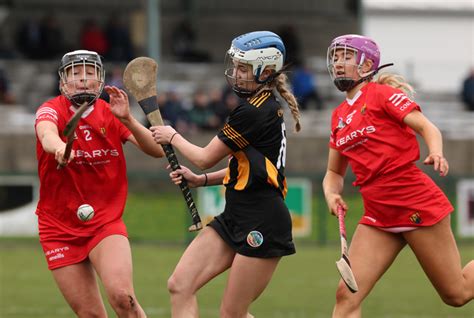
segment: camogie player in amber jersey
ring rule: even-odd
[[[336,214],[337,205],[348,208],[341,196],[346,168],[350,166],[356,177],[355,186],[359,186],[364,203],[365,212],[356,229],[350,246],[351,266],[359,288],[358,293],[352,294],[341,280],[338,287],[333,317],[361,317],[361,303],[392,263],[403,247],[408,244],[413,251],[433,285],[445,303],[454,306],[462,306],[474,298],[474,260],[462,268],[457,247],[450,226],[450,214],[454,209],[444,194],[432,180],[416,166],[415,162],[419,159],[419,147],[416,137],[417,132],[422,136],[430,151],[423,163],[431,165],[442,177],[448,174],[448,163],[443,154],[441,133],[421,112],[420,107],[408,96],[414,91],[399,75],[381,74],[376,81],[372,81],[379,69],[380,53],[377,45],[372,39],[357,35],[344,35],[334,39],[328,50],[328,70],[337,88],[346,93],[346,100],[333,111],[331,126],[328,166],[323,185],[326,200],[332,214]]]
[[[115,87],[104,87],[110,97],[110,104],[98,98],[104,85],[104,69],[99,55],[93,51],[79,50],[64,54],[59,70],[61,95],[45,102],[36,111],[36,123],[38,170],[40,182],[40,196],[36,212],[38,216],[40,241],[44,251],[48,265],[63,295],[78,317],[106,317],[106,312],[96,281],[96,272],[101,279],[111,305],[119,317],[146,317],[135,297],[132,280],[132,259],[125,225],[122,219],[127,193],[126,167],[122,144],[129,141],[151,156],[160,157],[164,155],[161,147],[157,146],[148,130],[132,117],[129,111],[128,97],[125,92]],[[69,120],[84,101],[89,104],[75,130],[73,149],[69,160],[64,160],[65,138],[61,133]],[[84,205],[87,213],[93,212],[89,218],[78,218],[78,212]],[[58,163],[65,165],[62,169],[57,169]]]
[[[168,282],[168,287],[171,297],[172,317],[198,317],[196,292],[211,279],[230,268],[229,277],[221,305],[221,317],[251,317],[248,311],[250,305],[263,291],[269,282],[281,257],[295,253],[291,230],[291,217],[283,199],[287,190],[284,172],[286,152],[286,134],[281,103],[275,93],[286,101],[296,122],[296,131],[300,130],[298,105],[295,98],[287,88],[287,77],[282,72],[285,50],[284,44],[278,35],[267,31],[258,31],[242,35],[234,39],[228,53],[228,67],[224,73],[233,90],[241,98],[241,103],[232,111],[226,124],[216,137],[204,148],[193,145],[168,126],[155,126],[151,128],[156,142],[163,144],[171,143],[191,162],[201,169],[208,169],[229,156],[228,169],[197,175],[185,167],[170,174],[176,184],[184,177],[192,187],[221,184],[226,185],[226,204],[224,212],[218,216],[194,239],[185,252]]]

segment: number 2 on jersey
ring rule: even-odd
[[[85,140],[88,141],[92,140],[91,134],[90,130],[86,129],[84,130]]]

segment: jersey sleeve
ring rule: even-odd
[[[383,85],[381,90],[381,94],[379,97],[384,109],[389,115],[397,120],[397,121],[402,122],[405,116],[414,110],[422,111],[418,104],[409,98],[404,92],[400,90],[387,85]]]
[[[337,149],[336,144],[336,133],[339,128],[338,127],[338,116],[337,109],[335,109],[332,114],[331,119],[330,133],[329,142],[329,146],[330,148]]]
[[[58,126],[59,124],[59,113],[57,109],[53,103],[44,103],[37,109],[36,114],[35,123],[35,127],[40,122],[45,121],[49,121],[53,123]]]
[[[125,143],[128,139],[130,135],[132,135],[131,131],[123,124],[111,113],[110,114],[114,125],[116,126],[119,133],[120,139],[122,143]]]
[[[116,124],[118,124],[120,136],[122,143],[125,143],[128,139],[130,135],[132,135],[131,131],[128,128],[115,118],[115,119],[118,123]]]
[[[258,111],[251,108],[246,105],[241,105],[234,110],[230,115],[228,121],[223,128],[218,134],[218,138],[234,151],[234,152],[244,148],[252,142],[258,135],[261,125],[258,125]]]

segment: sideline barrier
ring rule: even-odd
[[[39,186],[37,177],[33,176],[0,176],[0,236],[36,236],[38,232],[37,218],[35,212],[39,194]]]

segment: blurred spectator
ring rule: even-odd
[[[474,111],[474,66],[471,70],[469,75],[464,79],[461,92],[462,101],[464,102],[466,109],[470,111]]]
[[[227,86],[223,91],[217,89],[211,90],[210,95],[210,106],[214,113],[219,119],[221,127],[226,123],[228,117],[232,110],[236,108],[239,104],[239,99],[235,93]]]
[[[57,58],[62,55],[64,49],[63,36],[62,31],[54,15],[47,15],[41,20],[40,27],[40,35],[41,47],[40,58],[45,59],[53,59]]]
[[[20,25],[17,31],[16,36],[16,44],[21,54],[25,57],[29,59],[37,59],[41,57],[41,29],[40,25],[37,20],[32,17],[27,20]]]
[[[323,109],[323,103],[318,92],[316,84],[315,76],[307,66],[303,63],[296,62],[294,70],[291,77],[291,82],[293,93],[297,99],[301,109],[303,110],[308,109],[310,103],[313,102],[316,109],[319,110]]]
[[[166,125],[170,125],[174,127],[178,132],[183,133],[188,131],[188,121],[187,115],[183,107],[180,95],[176,91],[172,89],[163,94],[159,94],[159,105],[161,114],[164,121]]]
[[[16,55],[13,48],[5,41],[5,37],[3,33],[0,32],[0,59],[12,59],[16,57]]]
[[[108,48],[106,56],[110,61],[130,61],[133,57],[133,52],[131,38],[129,29],[122,18],[116,15],[111,15],[109,19],[105,28],[105,33],[108,43]]]
[[[231,112],[240,104],[240,100],[238,96],[235,94],[226,94],[228,95],[224,95],[225,115],[224,119],[223,117],[223,123],[227,122],[227,119]]]
[[[83,49],[97,52],[100,55],[105,56],[109,47],[108,41],[104,32],[97,22],[93,19],[86,19],[83,23],[82,28],[80,34],[80,43],[81,49]]]
[[[220,127],[220,121],[218,117],[214,113],[210,106],[208,97],[205,91],[199,89],[194,93],[193,98],[193,104],[191,109],[188,113],[189,121],[192,128],[195,129],[214,130]]]
[[[13,104],[15,103],[15,99],[11,93],[9,89],[9,82],[7,77],[3,69],[0,68],[0,104]]]
[[[121,66],[115,65],[111,68],[111,70],[110,74],[106,74],[105,81],[105,85],[114,86],[115,86],[121,89],[126,89],[124,88],[123,79],[123,69]],[[100,98],[105,100],[109,103],[109,96],[105,90],[103,90],[100,96]]]
[[[183,19],[177,26],[172,33],[172,37],[171,41],[172,45],[172,50],[174,55],[178,61],[187,62],[208,62],[211,60],[209,55],[207,52],[201,51],[196,48],[196,43],[197,37],[189,21]]]
[[[224,123],[225,119],[228,115],[226,109],[223,98],[223,92],[222,90],[218,88],[214,88],[209,91],[209,106],[216,116],[218,117],[221,124]]]
[[[290,66],[298,61],[302,60],[301,51],[301,42],[293,25],[284,25],[279,28],[276,33],[280,36],[282,40],[285,44],[286,54],[286,59],[285,64],[290,64]]]
[[[348,12],[355,18],[356,18],[359,16],[361,5],[361,1],[359,0],[346,0],[345,2],[345,6]]]
[[[40,22],[32,18],[20,25],[16,35],[16,44],[22,55],[29,59],[49,59],[58,57],[64,50],[62,31],[56,19],[53,15],[47,15],[42,18]]]

